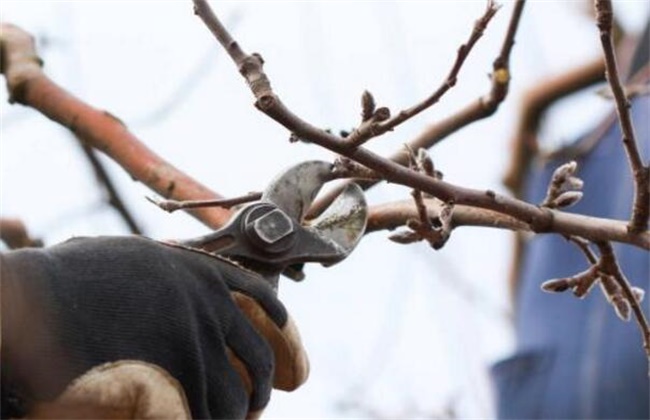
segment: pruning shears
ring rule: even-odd
[[[179,242],[184,246],[196,248],[230,259],[262,275],[276,288],[281,273],[295,280],[301,280],[304,275],[300,269],[305,262],[318,262],[326,266],[332,265],[346,258],[356,246],[365,231],[367,220],[367,206],[361,187],[351,182],[317,219],[306,221],[305,216],[317,194],[325,183],[333,179],[333,164],[321,161],[306,161],[289,168],[277,176],[265,189],[260,200],[246,205],[234,214],[226,226],[207,235]]]

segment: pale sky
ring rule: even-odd
[[[512,350],[506,282],[511,235],[493,230],[462,227],[439,252],[423,244],[400,246],[388,241],[386,231],[367,236],[349,259],[332,268],[308,267],[306,282],[281,281],[280,296],[299,326],[311,360],[312,374],[307,384],[294,393],[275,393],[264,417],[336,418],[367,417],[373,412],[382,417],[423,417],[439,415],[451,403],[460,418],[488,418],[494,416],[486,368]],[[237,71],[192,10],[191,1],[58,1],[3,1],[2,20],[18,24],[38,37],[46,71],[53,79],[89,103],[117,115],[152,149],[223,195],[232,196],[263,189],[268,181],[284,168],[306,159],[332,160],[334,155],[315,146],[289,143],[287,131],[254,109],[251,93]],[[346,130],[358,123],[360,94],[368,88],[379,103],[396,111],[424,98],[444,79],[461,44],[484,9],[485,1],[442,1],[212,2],[216,12],[247,51],[261,53],[276,92],[288,106],[315,125]],[[67,131],[29,109],[8,105],[5,92],[1,93],[0,216],[22,218],[33,233],[50,245],[75,235],[125,234],[125,228],[112,210],[103,204],[91,171]],[[600,53],[596,27],[582,11],[582,1],[534,1],[527,5],[512,59],[511,94],[496,116],[461,130],[430,152],[437,166],[451,183],[500,191],[519,99],[525,87]],[[398,149],[428,123],[437,121],[487,91],[492,61],[497,54],[513,6],[506,1],[463,68],[457,86],[437,105],[390,134],[371,141],[369,148],[386,155]],[[206,228],[185,214],[165,214],[143,199],[150,192],[110,165],[124,197],[148,235],[156,238],[185,237],[206,233]],[[556,110],[546,122],[544,139],[551,145],[576,136],[608,105],[591,92],[581,101]],[[647,16],[648,1],[614,1],[627,27],[639,30]],[[408,189],[383,185],[368,193],[370,204],[409,198]]]

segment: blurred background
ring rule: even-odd
[[[349,258],[335,267],[308,266],[306,282],[282,281],[279,294],[299,326],[311,360],[311,378],[302,388],[290,394],[276,391],[264,417],[336,418],[365,417],[489,418],[495,415],[487,368],[512,350],[511,313],[507,284],[510,261],[511,234],[488,229],[466,228],[456,230],[443,249],[435,252],[426,244],[403,246],[387,241],[387,231],[368,235]],[[222,195],[233,196],[263,189],[276,172],[305,159],[332,160],[336,156],[313,145],[288,143],[289,132],[254,109],[252,96],[237,70],[192,10],[191,1],[2,1],[2,20],[19,25],[36,36],[48,76],[88,103],[116,115],[154,151]],[[325,128],[349,130],[359,122],[361,92],[368,88],[379,104],[395,112],[424,98],[444,80],[460,44],[464,43],[487,2],[439,0],[427,2],[259,1],[213,2],[213,8],[245,50],[263,54],[272,84],[285,103],[307,121]],[[108,202],[77,140],[65,129],[27,107],[8,105],[6,91],[0,92],[0,216],[22,218],[32,235],[51,245],[73,236],[128,234],[128,228]],[[495,116],[460,130],[430,152],[448,182],[506,193],[500,184],[507,161],[521,93],[525,88],[601,53],[589,2],[532,1],[526,6],[511,61],[512,79],[509,96]],[[398,129],[367,144],[382,155],[392,154],[429,124],[447,116],[488,91],[492,62],[498,53],[512,9],[512,1],[505,2],[463,67],[457,84],[441,102]],[[185,213],[166,214],[145,200],[148,190],[125,175],[117,165],[100,156],[143,234],[156,238],[188,238],[208,230]],[[598,86],[553,108],[543,123],[542,138],[545,147],[557,147],[583,131],[610,106],[594,93]],[[629,33],[640,30],[650,8],[646,0],[614,1],[616,15]],[[409,198],[408,189],[381,184],[366,195],[371,204]]]

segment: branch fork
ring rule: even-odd
[[[650,165],[644,164],[640,154],[634,129],[630,114],[630,102],[622,85],[615,53],[612,30],[613,26],[613,8],[611,0],[595,0],[595,6],[597,25],[600,31],[600,39],[605,59],[606,77],[609,83],[615,102],[622,133],[622,142],[627,154],[635,185],[635,196],[628,228],[630,232],[642,232],[648,229],[648,220],[650,216]]]
[[[352,178],[360,180],[383,180],[384,178],[381,174],[344,156],[340,156],[334,161],[332,175],[336,178]]]
[[[619,318],[625,321],[630,321],[632,311],[642,333],[644,349],[650,363],[650,327],[640,304],[643,299],[645,293],[643,289],[633,286],[622,272],[612,246],[609,242],[596,242],[601,257],[596,257],[595,253],[589,248],[589,242],[579,237],[571,236],[567,239],[576,244],[585,255],[590,265],[588,269],[571,277],[549,280],[540,285],[543,291],[557,293],[571,289],[576,297],[582,298],[590,291],[595,283],[599,282],[601,289],[607,300],[613,307]]]
[[[349,147],[354,148],[358,147],[372,138],[382,134],[381,127],[381,123],[390,119],[391,115],[389,108],[385,107],[376,108],[375,100],[372,94],[366,90],[362,95],[361,104],[362,102],[362,123],[345,138],[345,142]]]
[[[425,203],[422,191],[414,188],[411,193],[414,201],[418,216],[418,219],[407,219],[406,226],[412,230],[398,232],[390,236],[389,239],[395,242],[405,244],[412,243],[417,241],[426,240],[433,249],[437,250],[443,247],[449,238],[453,229],[453,215],[454,205],[452,201],[443,204],[438,216],[434,219],[429,217],[429,212]],[[410,165],[410,169],[422,173],[427,176],[437,179],[441,178],[441,174],[435,170],[433,162],[428,153],[425,149],[419,149],[417,155],[414,152],[408,145],[404,145],[409,156]]]

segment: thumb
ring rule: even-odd
[[[240,292],[232,292],[233,299],[255,328],[267,341],[273,350],[275,358],[275,366],[273,388],[289,391],[294,390],[305,382],[309,374],[309,362],[297,328],[292,318],[288,315],[284,325],[279,325],[274,322],[255,299]]]

